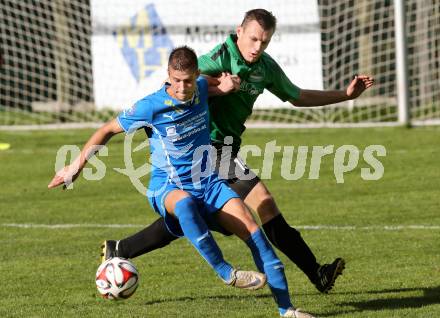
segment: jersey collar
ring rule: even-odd
[[[247,79],[249,75],[254,69],[260,65],[262,58],[261,56],[255,63],[249,64],[245,61],[240,52],[236,43],[237,39],[237,34],[230,34],[226,40],[226,44],[228,47],[229,51],[233,58],[233,60],[237,67],[237,72],[233,73],[239,75],[243,79]]]
[[[230,49],[230,53],[234,56],[234,58],[238,60],[244,64],[247,64],[240,52],[236,43],[237,41],[237,34],[230,34],[228,38],[226,39],[226,43]]]
[[[190,106],[196,103],[199,98],[199,91],[198,82],[196,82],[197,87],[196,88],[194,93],[191,99],[186,101],[181,101],[173,97],[167,92],[167,89],[171,84],[168,82],[166,80],[162,88],[162,92],[168,99],[172,101],[172,106],[182,105],[183,106]]]

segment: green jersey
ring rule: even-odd
[[[211,133],[211,141],[219,143],[223,143],[225,136],[233,136],[233,151],[238,151],[241,143],[241,136],[245,130],[245,122],[252,112],[253,106],[258,96],[263,93],[265,88],[271,92],[283,101],[294,100],[299,97],[300,89],[291,82],[276,62],[267,54],[263,53],[257,62],[248,65],[241,55],[236,44],[237,36],[234,34],[229,36],[225,42],[216,46],[213,50],[206,54],[199,57],[199,67],[202,73],[207,75],[214,76],[218,75],[222,72],[227,72],[238,75],[241,79],[241,85],[239,91],[222,96],[210,97],[209,102]]]

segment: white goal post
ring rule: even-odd
[[[225,39],[241,21],[245,12],[253,8],[262,7],[274,13],[278,20],[277,30],[267,51],[281,66],[292,81],[303,89],[343,89],[356,74],[370,74],[376,78],[375,86],[358,99],[326,107],[296,108],[280,101],[267,91],[257,100],[252,117],[248,121],[249,126],[268,127],[360,127],[371,126],[440,124],[440,0],[376,0],[366,1],[344,0],[286,0],[244,1],[226,0],[207,6],[204,0],[181,1],[137,0],[39,0],[3,0],[0,4],[0,129],[54,128],[64,124],[68,127],[94,126],[111,118],[121,109],[157,89],[165,77],[166,56],[174,46],[186,44],[203,54]]]

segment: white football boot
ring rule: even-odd
[[[285,315],[280,315],[281,317],[298,318],[316,318],[310,314],[304,312],[300,309],[297,309],[293,307],[291,307],[283,314]]]
[[[263,288],[266,285],[267,279],[266,275],[262,273],[253,271],[246,271],[234,269],[231,274],[231,277],[229,281],[224,281],[226,284],[237,288],[251,290],[255,290]]]

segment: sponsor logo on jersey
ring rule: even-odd
[[[244,80],[243,82],[242,80],[240,87],[240,91],[242,91],[246,92],[251,95],[259,95],[263,93],[264,89],[265,88],[255,86],[255,85],[251,83]]]
[[[174,117],[173,119],[172,114],[163,114],[162,116],[166,118],[170,118],[173,122],[174,121]]]
[[[168,33],[157,12],[154,4],[149,4],[128,20],[128,21],[113,32],[115,38],[123,56],[134,78],[139,82],[145,78],[149,77],[152,73],[166,65],[168,61],[168,56],[174,46]]]
[[[166,129],[166,133],[168,137],[175,137],[177,134],[176,126],[172,125],[174,126],[169,126],[164,129]]]

